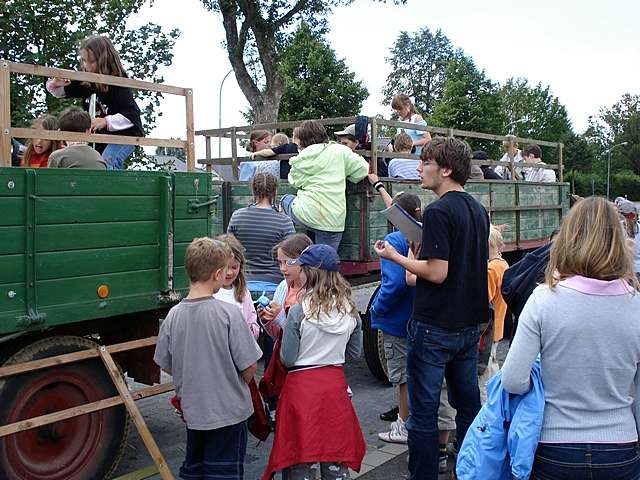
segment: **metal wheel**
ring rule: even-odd
[[[363,339],[363,347],[365,360],[370,371],[374,377],[384,382],[388,382],[388,372],[384,350],[383,335],[382,331],[371,327],[370,311],[372,303],[380,287],[378,286],[371,296],[365,313],[362,317]]]
[[[118,406],[26,431],[0,439],[0,479],[23,480],[57,480],[106,479],[116,467],[124,451],[129,429],[129,420],[124,406]],[[28,374],[11,377],[0,384],[0,424],[7,424],[117,395],[117,391],[104,367],[99,360],[89,360],[72,364],[40,370]],[[95,347],[95,343],[85,338],[69,336],[58,336],[44,339],[28,345],[9,358],[4,364],[15,364]]]

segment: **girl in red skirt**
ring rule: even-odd
[[[273,447],[263,480],[271,479],[275,472],[286,469],[290,480],[300,480],[316,478],[312,468],[315,463],[320,463],[321,479],[341,480],[350,478],[348,468],[359,471],[365,452],[365,443],[357,416],[347,393],[347,384],[343,368],[346,355],[355,358],[360,357],[362,337],[361,321],[351,297],[350,286],[339,273],[339,258],[334,248],[319,244],[307,247],[298,259],[289,261],[291,265],[302,265],[306,279],[306,292],[299,303],[290,308],[284,328],[281,350],[281,360],[289,370],[278,404],[276,417],[278,421]]]

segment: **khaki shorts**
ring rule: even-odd
[[[448,401],[448,397],[446,380],[443,380],[440,396],[440,405],[438,411],[438,429],[442,431],[445,430],[449,431],[456,429],[455,418],[456,414],[456,410],[451,407]]]
[[[407,340],[403,337],[398,337],[384,333],[383,334],[384,349],[389,379],[390,383],[395,386],[403,384],[407,382]]]

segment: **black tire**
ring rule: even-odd
[[[0,438],[0,480],[100,480],[109,478],[123,455],[129,432],[129,418],[124,405],[111,408]],[[117,390],[99,358],[35,371],[27,374],[10,377],[0,384],[0,425],[6,424],[117,395]],[[70,336],[57,336],[43,339],[25,346],[9,358],[4,364],[15,364],[96,347],[96,343],[85,338]]]
[[[384,350],[383,336],[382,331],[371,327],[370,311],[372,303],[380,287],[378,286],[371,296],[365,313],[362,317],[363,341],[363,349],[366,363],[370,371],[374,377],[384,382],[389,382],[386,360]]]

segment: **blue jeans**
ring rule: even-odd
[[[622,444],[558,444],[542,443],[538,445],[533,468],[532,480],[636,480],[640,479],[640,458],[638,444],[634,442]]]
[[[298,219],[293,212],[292,208],[292,204],[296,197],[295,195],[289,194],[284,194],[281,199],[281,206],[284,213],[291,218],[293,222],[306,230],[306,234],[310,237],[313,242],[317,244],[324,244],[330,246],[336,250],[337,253],[344,232],[332,232],[320,230],[310,227]]]
[[[457,444],[461,445],[467,430],[481,408],[477,374],[479,332],[477,327],[472,327],[459,331],[448,331],[419,322],[411,318],[407,328],[408,332],[407,377],[410,416],[407,423],[408,435],[410,480],[438,480],[438,410],[440,403],[440,395],[443,378],[446,378],[449,402],[456,411],[456,422]]]
[[[107,169],[112,170],[118,170],[123,168],[124,161],[133,153],[135,146],[131,145],[113,144],[108,144],[102,152],[102,156],[107,164]]]
[[[231,479],[240,480],[244,478],[244,462],[246,451],[248,432],[247,421],[241,423],[211,430],[197,430],[187,429],[187,437],[186,456],[179,472],[180,478],[187,480],[198,480]]]

